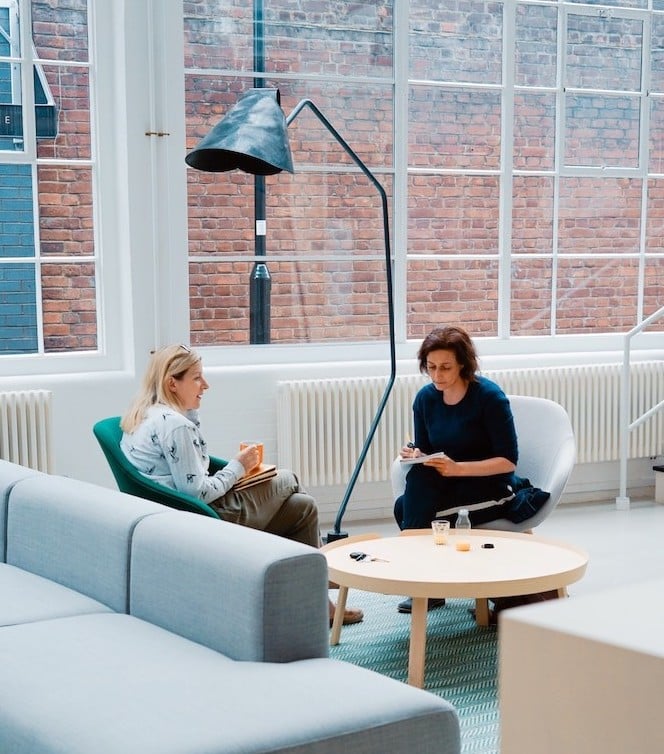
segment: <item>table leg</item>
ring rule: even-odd
[[[478,598],[476,601],[475,611],[476,619],[476,625],[486,627],[489,625],[489,615],[488,598]]]
[[[425,596],[412,599],[411,624],[411,630],[409,652],[408,679],[408,684],[421,688],[424,686],[424,676],[426,644],[427,604],[428,600]]]
[[[343,617],[345,609],[348,592],[348,587],[344,586],[339,586],[338,595],[333,623],[331,630],[330,641],[330,645],[334,646],[338,644],[340,639],[340,634],[343,623]]]

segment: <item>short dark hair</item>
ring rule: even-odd
[[[478,368],[478,356],[472,340],[468,333],[463,328],[452,326],[434,329],[425,337],[417,353],[420,370],[423,374],[427,374],[427,362],[430,352],[438,350],[448,350],[454,353],[457,361],[461,366],[460,377],[469,382],[475,381]]]

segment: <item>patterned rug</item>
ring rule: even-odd
[[[459,715],[463,753],[497,754],[499,750],[499,727],[497,685],[497,634],[495,628],[478,628],[467,609],[475,605],[471,600],[448,600],[447,606],[428,612],[425,678],[425,689],[442,697],[454,705]],[[398,613],[396,607],[401,598],[350,589],[347,606],[363,608],[366,617],[362,623],[342,628],[340,644],[329,649],[331,657],[353,663],[405,682],[407,677],[410,615]],[[329,594],[334,599],[334,590]]]

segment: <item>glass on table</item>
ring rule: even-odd
[[[450,528],[450,522],[446,520],[433,520],[431,523],[434,542],[437,545],[447,545]]]

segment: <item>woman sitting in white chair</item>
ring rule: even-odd
[[[429,527],[433,518],[446,518],[454,525],[459,509],[469,509],[472,526],[525,530],[524,521],[557,503],[571,472],[575,458],[573,433],[565,409],[551,401],[535,398],[521,398],[539,406],[543,415],[552,419],[551,434],[547,439],[544,422],[538,426],[527,453],[528,466],[540,470],[555,490],[555,498],[551,500],[550,492],[532,486],[530,480],[517,475],[518,448],[515,424],[509,399],[497,384],[477,374],[479,361],[469,334],[459,326],[434,329],[424,340],[418,352],[420,370],[432,380],[417,393],[413,405],[415,441],[403,447],[392,471],[392,483],[395,494],[394,516],[401,530]],[[438,456],[410,466],[402,464],[401,459],[415,458],[434,453]],[[400,612],[410,612],[410,599],[399,604]],[[429,608],[444,604],[444,600],[429,600]]]
[[[418,352],[420,370],[431,378],[431,382],[418,392],[413,403],[415,442],[402,448],[401,457],[405,459],[443,452],[439,456],[412,466],[407,474],[405,491],[395,502],[394,515],[401,530],[428,527],[434,518],[447,518],[454,524],[458,511],[463,508],[469,509],[472,525],[481,524],[504,516],[505,505],[514,495],[515,471],[518,458],[517,437],[509,401],[502,389],[494,382],[477,374],[478,360],[474,345],[467,332],[458,326],[434,329],[424,340]]]

